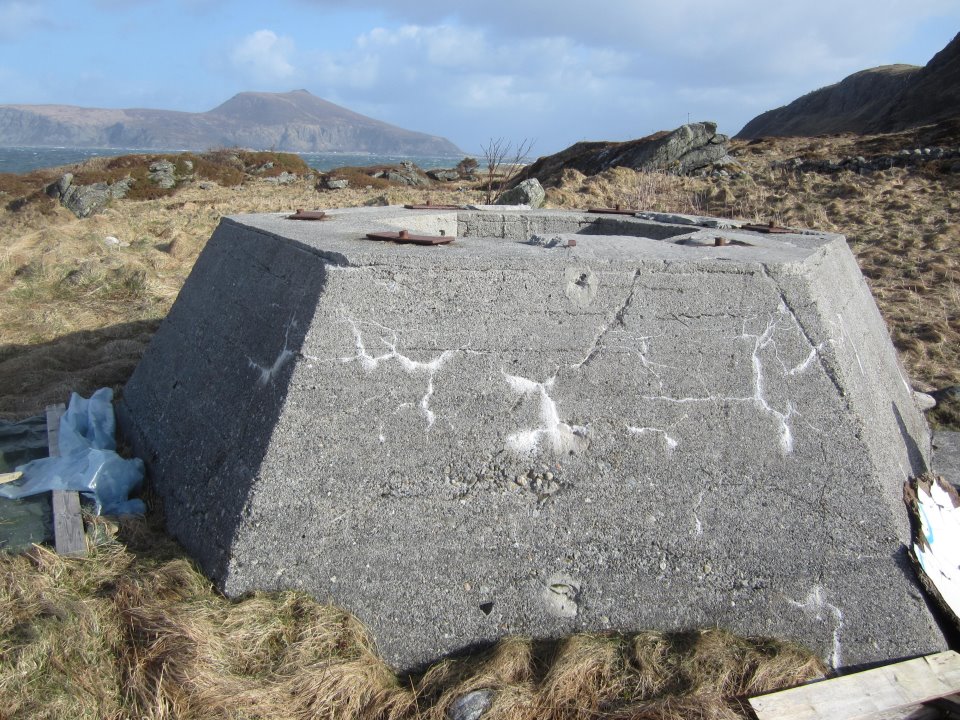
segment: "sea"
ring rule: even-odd
[[[171,154],[188,151],[129,148],[78,148],[56,147],[0,147],[0,173],[25,173],[37,169],[63,166],[81,162],[90,158],[101,156],[116,156],[130,154]],[[384,164],[397,164],[402,161],[410,161],[423,169],[455,167],[462,157],[413,156],[335,153],[298,153],[311,168],[320,171],[326,171],[339,167],[352,166],[359,167]]]

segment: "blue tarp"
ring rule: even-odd
[[[146,505],[139,499],[129,499],[129,495],[141,486],[144,476],[144,467],[141,459],[123,459],[116,453],[115,428],[111,388],[101,388],[87,400],[73,392],[67,410],[60,420],[59,445],[60,457],[43,458],[18,466],[16,470],[23,472],[23,478],[13,483],[0,485],[0,496],[17,499],[53,490],[76,490],[94,501],[96,513],[109,515],[144,514]]]

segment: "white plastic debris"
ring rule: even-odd
[[[919,522],[919,538],[913,545],[913,553],[924,574],[955,618],[960,618],[960,498],[955,490],[942,478],[938,477],[933,480],[921,480],[916,483],[915,511]]]

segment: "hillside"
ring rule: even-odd
[[[752,119],[735,137],[739,139],[753,139],[761,137],[809,136],[850,132],[859,134],[896,132],[960,115],[960,33],[945,48],[935,55],[925,67],[906,65],[889,65],[856,72],[838,83],[807,94],[782,107],[768,111]]]
[[[240,93],[212,110],[202,113],[144,109],[99,109],[57,105],[0,105],[0,146],[27,146],[112,147],[205,149],[213,147],[234,146],[295,152],[367,152],[379,154],[462,156],[462,152],[447,139],[397,127],[354,112],[317,97],[303,89],[286,93]]]

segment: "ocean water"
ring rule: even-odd
[[[23,173],[42,168],[57,167],[80,162],[93,157],[132,154],[163,154],[183,152],[182,150],[169,150],[125,148],[76,148],[0,147],[0,173]],[[454,167],[461,158],[428,156],[407,156],[339,153],[300,153],[307,165],[315,170],[324,171],[343,166],[364,166],[384,164],[396,164],[406,159],[424,169]]]

